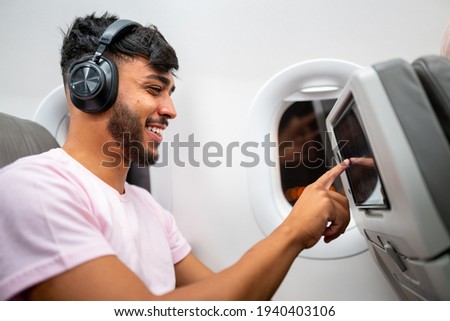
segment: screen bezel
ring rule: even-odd
[[[352,94],[348,94],[350,95],[345,99],[341,109],[336,115],[332,123],[333,133],[337,143],[339,141],[339,137],[336,133],[336,128],[348,113],[352,110],[355,115],[356,119],[360,126],[369,150],[374,160],[375,164],[375,168],[381,188],[380,192],[383,199],[383,203],[370,203],[360,202],[356,200],[355,193],[354,183],[348,172],[345,173],[348,183],[353,201],[356,207],[362,209],[390,209],[390,205],[389,200],[387,196],[383,181],[381,176],[373,150],[362,122],[357,102],[355,100]],[[344,160],[343,155],[341,154],[339,146],[335,146],[334,152],[338,158],[342,161]]]

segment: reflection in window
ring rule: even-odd
[[[278,133],[278,141],[281,182],[283,193],[288,201],[293,205],[300,196],[306,186],[312,183],[316,180],[333,165],[332,160],[333,155],[326,134],[325,119],[334,104],[335,100],[331,100],[294,102],[284,113],[280,121]]]

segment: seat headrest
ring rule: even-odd
[[[445,57],[432,55],[419,58],[412,63],[412,65],[422,84],[422,85],[426,92],[429,100],[439,120],[449,142],[450,142],[450,60]]]
[[[6,166],[19,158],[41,153],[49,150],[53,148],[59,147],[59,145],[53,136],[42,126],[32,121],[23,119],[0,112],[0,167]]]

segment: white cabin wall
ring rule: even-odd
[[[0,4],[0,12],[2,48],[0,55],[0,111],[30,119],[44,96],[61,83],[59,67],[60,27],[65,30],[74,17],[95,11],[100,13],[106,10],[144,24],[153,23],[159,28],[178,53],[180,64],[176,91],[173,96],[178,112],[178,118],[171,123],[166,139],[169,143],[177,133],[183,142],[192,133],[201,146],[210,141],[219,142],[225,149],[231,142],[245,143],[247,117],[252,100],[266,81],[282,69],[300,61],[319,58],[333,58],[346,60],[365,66],[388,59],[400,57],[410,61],[422,55],[439,53],[441,39],[446,26],[450,19],[450,0],[340,0],[217,0],[173,0],[107,1],[83,0],[71,1],[43,0],[39,1],[3,0]],[[171,177],[173,189],[173,212],[181,229],[192,244],[196,255],[216,271],[233,263],[253,244],[263,237],[251,210],[248,194],[246,169],[238,165],[243,158],[238,149],[233,149],[233,167],[227,167],[225,157],[219,158],[224,163],[215,169],[204,165],[180,167],[171,164]],[[352,258],[329,261],[297,259],[275,298],[285,300],[392,300],[396,298],[373,263],[368,251]],[[187,162],[187,152],[182,150],[181,159]],[[194,156],[201,162],[201,147]]]

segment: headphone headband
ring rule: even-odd
[[[141,26],[139,23],[130,20],[124,19],[114,21],[111,25],[109,25],[100,38],[100,44],[94,56],[95,57],[100,57],[103,53],[107,47],[113,40],[116,37],[120,34],[125,31],[130,27]]]

